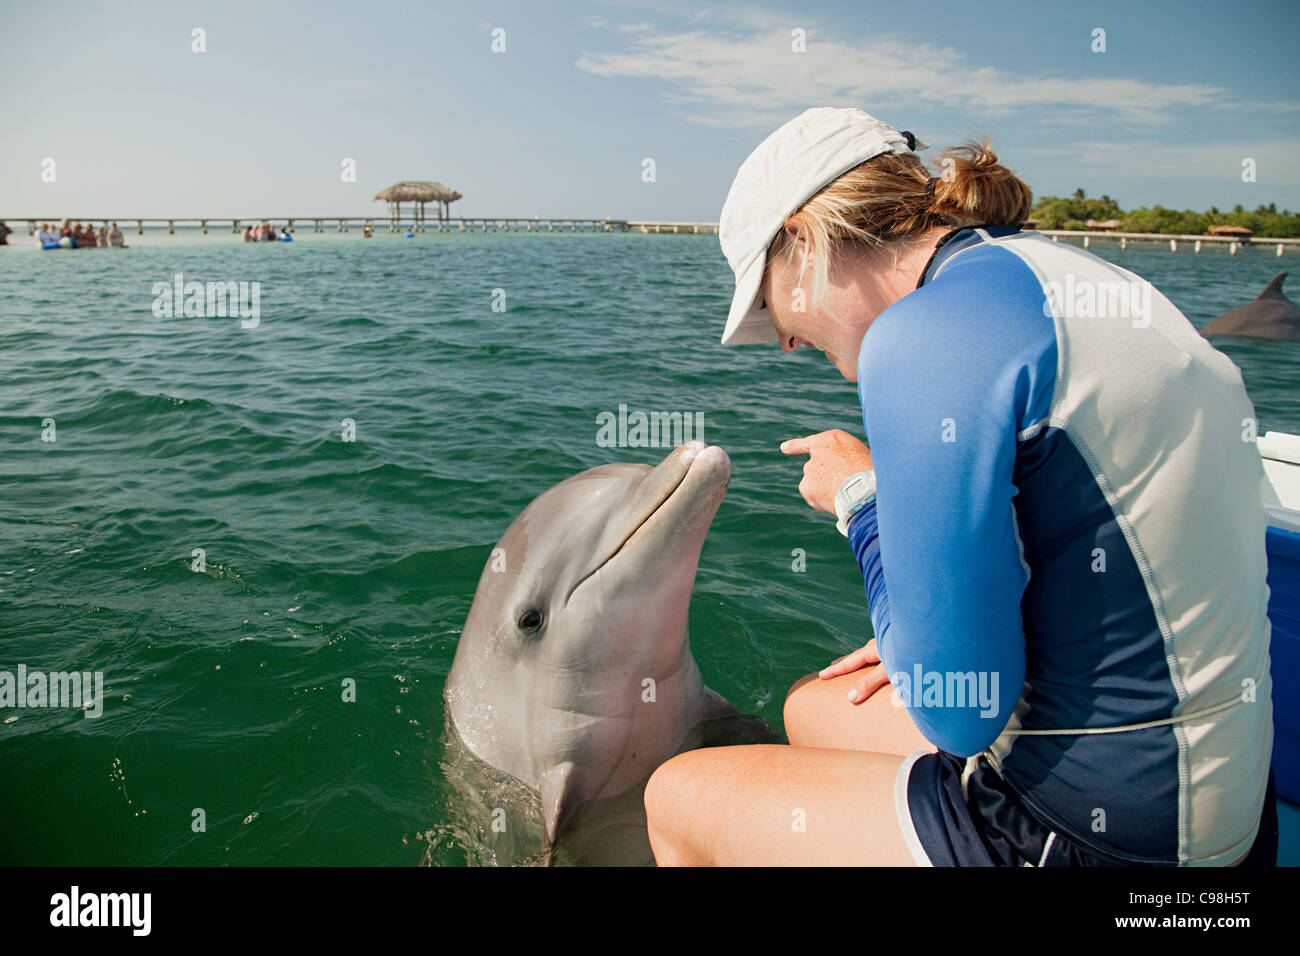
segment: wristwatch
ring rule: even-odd
[[[864,471],[852,475],[842,483],[835,497],[835,508],[838,520],[837,528],[842,535],[848,536],[848,523],[855,514],[875,499],[876,487],[876,477],[874,471]]]

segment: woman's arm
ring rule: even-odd
[[[1041,402],[1045,368],[1055,368],[1050,321],[1002,321],[994,310],[972,317],[982,304],[966,296],[928,287],[900,301],[877,320],[864,341],[859,370],[860,394],[877,477],[877,499],[850,522],[850,540],[863,575],[879,652],[886,673],[919,729],[939,748],[963,757],[983,751],[1003,731],[1018,701],[1025,676],[1025,644],[1020,602],[1029,574],[1021,556],[1013,504],[1017,431]]]

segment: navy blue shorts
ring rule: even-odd
[[[896,779],[895,793],[899,822],[916,863],[923,866],[1131,866],[1135,863],[1089,846],[1085,848],[1041,822],[1029,812],[985,757],[977,756],[963,787],[966,760],[945,752],[916,751],[905,760]],[[1270,770],[1259,832],[1251,849],[1239,866],[1272,867],[1276,865],[1278,829],[1274,776]]]

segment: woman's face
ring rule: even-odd
[[[829,265],[826,291],[819,307],[812,304],[813,265],[806,260],[807,243],[796,222],[786,226],[794,245],[768,262],[760,292],[777,331],[782,349],[791,352],[803,345],[819,349],[848,381],[858,382],[857,363],[864,335],[879,314],[915,288],[920,273],[933,248],[933,241],[946,230],[937,228],[922,241],[895,256],[847,243],[838,249]]]
[[[782,350],[793,351],[803,345],[823,351],[827,358],[848,381],[857,382],[857,361],[863,337],[874,318],[900,296],[891,297],[892,285],[881,272],[879,258],[865,251],[848,248],[838,253],[831,261],[824,299],[816,308],[812,302],[813,269],[811,261],[804,265],[806,242],[801,235],[795,242],[792,256],[784,252],[768,262],[760,293],[778,333]]]

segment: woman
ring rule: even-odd
[[[984,144],[948,149],[935,179],[916,156],[917,141],[857,110],[815,109],[779,128],[742,165],[723,209],[719,238],[738,281],[723,343],[779,341],[783,350],[817,347],[858,390],[870,448],[841,431],[785,442],[783,452],[809,455],[799,489],[810,507],[836,514],[864,577],[875,639],[792,688],[784,710],[790,747],[733,747],[687,752],[662,765],[645,791],[650,835],[658,862],[937,865],[1271,864],[1276,854],[1276,815],[1269,764],[1272,739],[1261,463],[1253,443],[1253,412],[1235,365],[1208,345],[1170,302],[1139,277],[1079,249],[1018,228],[1030,210],[1030,191]]]

